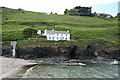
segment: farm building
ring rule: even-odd
[[[76,6],[75,8],[70,10],[69,13],[69,15],[73,15],[86,16],[90,16],[92,11],[92,9],[91,11],[92,7],[86,7]]]

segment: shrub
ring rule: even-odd
[[[20,11],[24,9],[19,8],[18,10]]]
[[[37,30],[36,30],[32,28],[26,28],[21,32],[23,32],[24,38],[28,38],[37,34]]]
[[[8,20],[8,18],[4,19],[7,20]]]
[[[5,31],[3,32],[2,33],[2,40],[5,41],[13,41],[16,40],[14,41],[18,40],[22,40],[24,38],[21,31]]]

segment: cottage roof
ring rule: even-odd
[[[47,30],[46,33],[49,34],[69,34],[69,31],[59,31]]]

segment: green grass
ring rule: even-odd
[[[32,48],[37,47],[59,47],[57,46],[62,47],[66,47],[75,46],[73,45],[79,46],[84,49],[85,48],[89,45],[87,44],[96,43],[101,43],[103,50],[105,48],[107,50],[117,50],[118,48],[118,39],[116,38],[110,38],[96,39],[78,39],[75,41],[70,41],[72,42],[66,41],[56,41],[58,42],[54,41],[48,41],[45,39],[37,38],[39,39],[31,38],[29,39],[31,40],[25,39],[26,40],[21,40],[17,41],[18,45],[17,43],[17,47],[25,48],[28,47],[34,47]],[[6,48],[10,47],[10,41],[4,41],[3,44],[4,45],[1,47]]]
[[[38,43],[41,45],[57,45],[61,44],[62,45],[62,46],[69,45],[77,45],[77,44],[81,45],[90,39],[92,41],[94,38],[96,41],[102,38],[114,40],[111,38],[116,38],[118,35],[118,23],[117,19],[113,18],[108,19],[104,18],[90,17],[82,16],[78,16],[60,15],[50,15],[42,13],[36,12],[26,11],[22,10],[20,11],[16,9],[4,8],[2,8],[2,23],[3,41],[17,40],[19,41],[19,45],[26,45],[31,44],[33,43],[37,45]],[[30,42],[25,39],[22,34],[22,30],[26,29],[24,28],[33,28],[37,30],[42,30],[43,33],[44,29],[48,29],[52,30],[52,29],[65,31],[66,30],[70,30],[71,38],[72,39],[77,39],[76,42],[65,42],[67,41],[59,42],[48,42],[43,38],[41,42],[36,43],[35,41]],[[25,40],[26,40],[25,43],[20,43]],[[45,43],[42,43],[42,41],[46,41]],[[56,43],[57,44],[52,44],[52,43]],[[113,43],[116,45],[118,44]],[[82,42],[80,41],[83,40]],[[110,42],[112,42],[111,40]]]

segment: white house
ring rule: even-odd
[[[70,35],[69,30],[65,31],[59,31],[49,30],[45,29],[43,36],[44,34],[47,38],[47,40],[53,40],[57,41],[62,40],[68,40],[69,42],[70,38]]]

